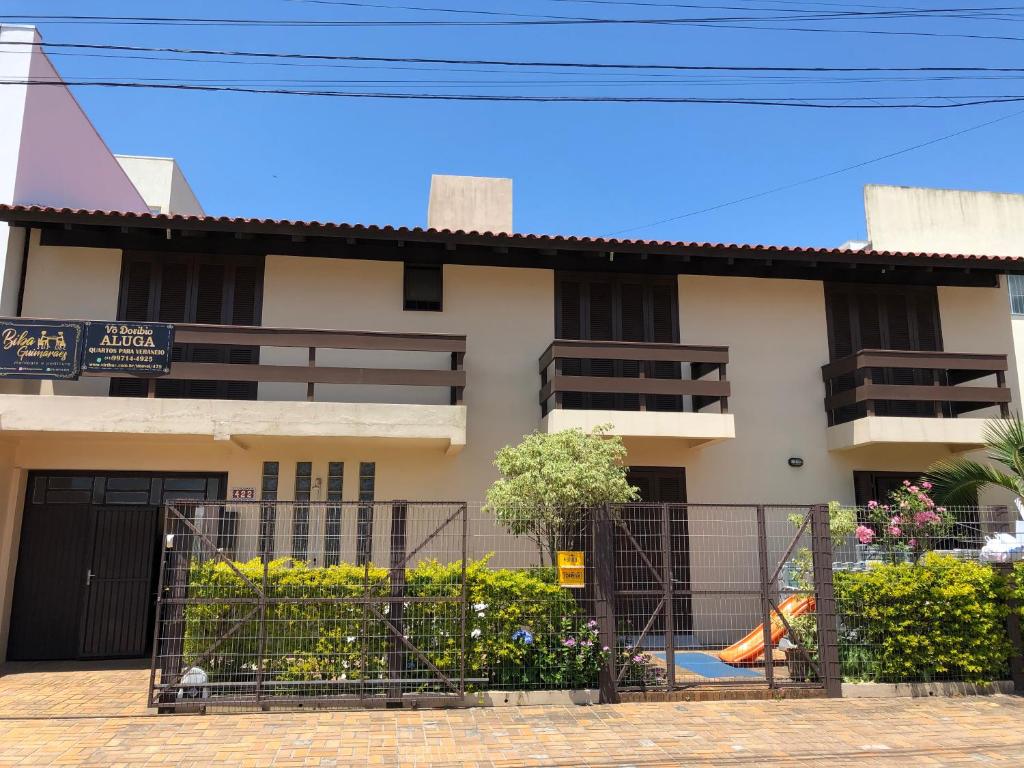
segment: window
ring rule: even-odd
[[[359,472],[359,504],[357,523],[357,564],[362,565],[368,561],[372,550],[373,504],[375,489],[375,462],[361,462]]]
[[[325,560],[325,565],[337,565],[340,561],[341,537],[341,520],[342,510],[344,462],[330,462],[328,466],[327,491],[326,499],[328,503],[325,515],[325,540],[324,544]]]
[[[123,257],[118,312],[118,320],[215,325],[260,325],[264,262],[263,257],[126,252]],[[155,385],[156,397],[175,397],[255,400],[257,392],[257,382],[197,381],[158,379]],[[176,343],[172,351],[172,362],[239,364],[255,364],[259,362],[259,347],[218,345],[214,346]],[[137,378],[112,379],[111,395],[144,397],[147,393],[148,381]]]
[[[677,278],[645,275],[623,275],[559,272],[556,276],[555,334],[558,339],[679,343]],[[681,364],[670,362],[640,362],[591,359],[563,361],[563,373],[570,376],[621,377],[681,378]],[[563,396],[563,407],[624,410],[639,410],[643,399],[648,410],[677,411],[682,409],[682,399],[674,395],[645,395],[566,392]]]
[[[311,495],[312,471],[312,462],[297,462],[296,468],[294,496],[295,504],[293,509],[292,530],[292,556],[298,560],[306,560],[308,552],[309,524],[309,503]]]
[[[936,288],[928,287],[845,284],[826,284],[825,289],[829,351],[831,361],[843,358],[865,349],[928,351],[942,351],[942,342]],[[874,383],[894,385],[930,385],[934,383],[931,371],[907,369],[881,369],[873,374]],[[934,406],[929,403],[900,401],[875,401],[875,413],[880,416],[934,416]],[[832,415],[836,423],[863,417],[866,413],[862,404],[838,409]],[[835,379],[836,392],[852,388],[856,378],[851,374]]]
[[[1019,315],[1024,315],[1024,275],[1009,275],[1008,280],[1011,309],[1012,314]]]
[[[276,506],[272,503],[268,503],[261,506],[260,545],[260,550],[268,559],[273,556],[274,545]],[[263,467],[261,483],[261,499],[267,502],[275,502],[278,497],[278,486],[279,462],[263,462]]]
[[[442,265],[429,265],[411,264],[405,263],[404,268],[404,311],[442,311],[443,288]]]

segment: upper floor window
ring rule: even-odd
[[[1017,315],[1024,315],[1024,275],[1009,275],[1008,280],[1011,310],[1012,314]]]
[[[942,345],[936,288],[927,287],[848,284],[827,284],[825,290],[830,359],[842,358],[863,349],[942,351]]]
[[[264,266],[262,257],[126,252],[123,258],[118,313],[119,320],[214,325],[260,325]],[[256,399],[256,382],[163,380],[155,382],[156,397],[173,397],[239,399]],[[259,348],[218,345],[174,344],[172,362],[239,364],[258,364]],[[111,395],[144,396],[148,389],[144,379],[125,378],[112,380]]]
[[[556,277],[555,332],[556,338],[607,341],[679,343],[677,279],[673,276],[557,272]],[[680,364],[672,362],[589,360],[567,360],[562,363],[562,373],[570,375],[617,377],[681,378]],[[681,397],[674,395],[571,393],[563,395],[562,408],[632,410],[640,409],[672,411],[682,409]]]
[[[442,311],[443,305],[443,273],[441,265],[423,264],[413,264],[405,263],[404,268],[404,311]]]

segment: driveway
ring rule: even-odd
[[[1007,696],[907,700],[810,700],[633,704],[587,707],[528,707],[439,711],[334,711],[156,716],[142,706],[149,672],[141,665],[8,665],[0,670],[0,765],[151,766],[434,766],[438,767],[561,766],[604,768],[615,766],[858,766],[1023,765],[1024,759],[1024,699]]]

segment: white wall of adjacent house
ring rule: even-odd
[[[145,200],[151,211],[155,213],[191,215],[203,215],[204,210],[176,160],[168,157],[154,157],[119,154],[115,156],[118,162]]]
[[[33,26],[3,25],[0,29],[0,79],[27,84],[0,87],[0,202],[140,212],[148,210],[144,200],[126,175],[41,48],[41,36]],[[10,315],[16,312],[22,258],[23,234],[0,223],[0,314]],[[29,85],[30,80],[56,84]]]
[[[1024,194],[1003,193],[983,191],[923,188],[881,185],[866,185],[864,191],[864,203],[868,237],[873,249],[1024,257]],[[1024,365],[1024,315],[1010,315],[1017,368],[1014,373],[1017,381],[1024,381],[1024,372],[1019,366]],[[975,337],[976,351],[983,351],[984,337]],[[943,323],[944,336],[955,329]]]

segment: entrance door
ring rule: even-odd
[[[137,473],[102,473],[32,473],[29,478],[16,573],[8,658],[16,660],[134,657],[146,655],[152,630],[161,524],[161,504],[172,499],[214,499],[223,497],[224,478],[219,475],[157,475]]]
[[[80,657],[138,657],[145,654],[148,643],[148,620],[152,598],[154,563],[159,542],[157,533],[159,509],[151,506],[93,507],[93,548],[86,575],[85,610]]]

